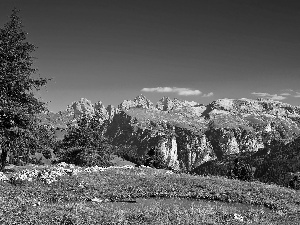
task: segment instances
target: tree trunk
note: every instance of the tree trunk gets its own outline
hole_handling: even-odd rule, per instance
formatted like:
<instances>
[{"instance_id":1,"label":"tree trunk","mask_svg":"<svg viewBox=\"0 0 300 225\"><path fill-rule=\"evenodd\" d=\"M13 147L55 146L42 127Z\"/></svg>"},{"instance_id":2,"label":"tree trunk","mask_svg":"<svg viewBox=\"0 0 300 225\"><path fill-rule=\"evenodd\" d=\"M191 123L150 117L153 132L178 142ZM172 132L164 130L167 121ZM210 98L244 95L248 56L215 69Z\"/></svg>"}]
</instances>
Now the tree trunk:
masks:
<instances>
[{"instance_id":1,"label":"tree trunk","mask_svg":"<svg viewBox=\"0 0 300 225\"><path fill-rule=\"evenodd\" d=\"M1 163L0 167L0 171L3 171L5 167L6 163L7 156L8 154L7 150L2 149L2 151L0 157L1 162L0 163Z\"/></svg>"}]
</instances>

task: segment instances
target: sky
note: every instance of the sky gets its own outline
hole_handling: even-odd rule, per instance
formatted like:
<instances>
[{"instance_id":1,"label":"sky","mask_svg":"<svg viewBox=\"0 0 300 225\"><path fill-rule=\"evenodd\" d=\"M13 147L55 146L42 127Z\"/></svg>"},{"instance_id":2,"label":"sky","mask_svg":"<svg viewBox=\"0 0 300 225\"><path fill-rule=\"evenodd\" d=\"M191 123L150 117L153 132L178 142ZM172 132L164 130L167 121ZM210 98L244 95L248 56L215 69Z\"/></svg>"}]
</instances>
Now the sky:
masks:
<instances>
[{"instance_id":1,"label":"sky","mask_svg":"<svg viewBox=\"0 0 300 225\"><path fill-rule=\"evenodd\" d=\"M117 105L126 99L133 99L141 93L155 103L164 96L207 104L219 98L268 98L300 106L300 2L291 0L272 1L260 0L135 0L50 0L46 1L36 0L0 0L0 28L8 21L13 7L21 10L19 14L27 34L27 40L38 47L34 54L34 67L38 68L40 76L53 79L36 95L48 104L49 110L54 111L64 110L69 104L82 98L86 98L94 102L101 101L106 105L110 104Z\"/></svg>"}]
</instances>

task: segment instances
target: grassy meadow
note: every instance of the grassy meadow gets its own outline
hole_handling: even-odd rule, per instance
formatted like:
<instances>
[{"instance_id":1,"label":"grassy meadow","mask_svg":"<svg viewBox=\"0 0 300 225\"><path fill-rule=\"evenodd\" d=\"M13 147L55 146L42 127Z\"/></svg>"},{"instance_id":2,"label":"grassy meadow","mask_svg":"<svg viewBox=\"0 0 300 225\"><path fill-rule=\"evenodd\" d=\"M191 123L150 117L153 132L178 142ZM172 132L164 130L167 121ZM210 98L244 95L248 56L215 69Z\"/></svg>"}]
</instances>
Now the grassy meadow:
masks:
<instances>
[{"instance_id":1,"label":"grassy meadow","mask_svg":"<svg viewBox=\"0 0 300 225\"><path fill-rule=\"evenodd\" d=\"M55 182L47 184L39 180L31 181L24 181L20 183L12 184L8 182L0 182L0 224L283 224L300 224L300 200L299 191L297 191L274 185L269 185L257 182L245 182L218 177L206 176L196 176L185 174L178 174L165 170L159 170L145 167L137 168L127 168L112 168L96 172L84 172L73 175L62 176ZM7 176L11 175L7 171Z\"/></svg>"}]
</instances>

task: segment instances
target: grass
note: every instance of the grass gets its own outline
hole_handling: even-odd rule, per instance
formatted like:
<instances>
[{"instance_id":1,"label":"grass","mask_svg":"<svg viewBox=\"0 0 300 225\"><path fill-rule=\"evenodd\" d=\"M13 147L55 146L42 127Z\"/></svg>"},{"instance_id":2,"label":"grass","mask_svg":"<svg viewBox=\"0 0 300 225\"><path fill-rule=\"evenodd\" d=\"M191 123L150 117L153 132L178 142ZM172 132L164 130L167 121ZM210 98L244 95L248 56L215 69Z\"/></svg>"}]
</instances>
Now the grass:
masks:
<instances>
[{"instance_id":1,"label":"grass","mask_svg":"<svg viewBox=\"0 0 300 225\"><path fill-rule=\"evenodd\" d=\"M290 224L300 224L300 199L299 192L274 185L268 185L257 182L250 183L218 177L195 176L184 174L171 174L164 170L158 170L147 168L117 169L116 168L94 173L80 173L75 176L63 176L58 181L48 185L38 180L33 182L26 182L16 185L0 182L0 224L279 224L283 223ZM133 203L115 204L111 202L133 199L160 199L171 198L180 199L184 198L196 201L189 207L178 204L162 204L163 201L154 201L146 205L141 205ZM260 205L270 210L251 209L247 210L238 209L233 203L241 203L246 206L253 205ZM195 202L203 200L224 202L221 206L213 206L209 204L203 204L199 208ZM102 202L92 201L99 198Z\"/></svg>"}]
</instances>

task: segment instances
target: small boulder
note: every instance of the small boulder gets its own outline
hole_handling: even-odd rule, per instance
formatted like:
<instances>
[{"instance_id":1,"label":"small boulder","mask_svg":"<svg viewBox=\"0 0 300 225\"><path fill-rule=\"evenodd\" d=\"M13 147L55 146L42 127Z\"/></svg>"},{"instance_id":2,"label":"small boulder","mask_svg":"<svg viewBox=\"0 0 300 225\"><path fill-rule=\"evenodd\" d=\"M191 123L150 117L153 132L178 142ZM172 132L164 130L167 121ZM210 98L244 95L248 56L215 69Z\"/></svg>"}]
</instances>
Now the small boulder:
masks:
<instances>
[{"instance_id":1,"label":"small boulder","mask_svg":"<svg viewBox=\"0 0 300 225\"><path fill-rule=\"evenodd\" d=\"M9 180L7 176L2 172L0 172L0 182L3 181L8 181Z\"/></svg>"}]
</instances>

